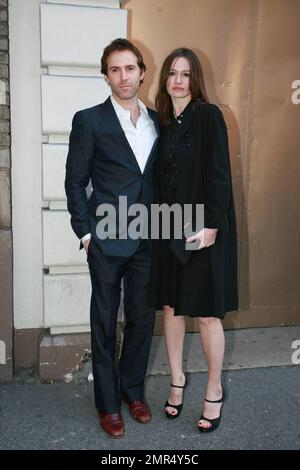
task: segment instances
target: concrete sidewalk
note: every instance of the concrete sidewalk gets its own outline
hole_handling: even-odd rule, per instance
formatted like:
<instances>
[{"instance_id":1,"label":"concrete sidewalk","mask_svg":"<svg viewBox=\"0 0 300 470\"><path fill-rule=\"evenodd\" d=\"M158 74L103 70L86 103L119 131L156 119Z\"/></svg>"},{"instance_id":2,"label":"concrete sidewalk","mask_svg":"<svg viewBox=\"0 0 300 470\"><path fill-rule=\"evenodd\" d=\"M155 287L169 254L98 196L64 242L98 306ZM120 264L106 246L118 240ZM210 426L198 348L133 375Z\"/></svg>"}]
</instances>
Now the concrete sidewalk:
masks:
<instances>
[{"instance_id":1,"label":"concrete sidewalk","mask_svg":"<svg viewBox=\"0 0 300 470\"><path fill-rule=\"evenodd\" d=\"M124 439L114 440L104 434L98 422L93 403L93 386L81 375L72 383L39 384L32 379L17 380L11 384L1 384L0 389L0 449L61 449L134 450L139 449L178 450L227 449L300 449L300 398L299 394L300 376L300 366L291 364L292 342L300 338L300 327L288 327L231 331L227 332L227 349L223 379L228 395L224 405L220 427L214 432L207 435L199 434L196 427L196 421L199 417L206 384L206 372L194 371L191 383L186 392L183 411L177 420L172 421L165 418L163 407L169 388L169 376L163 374L167 371L164 351L161 338L154 338L149 370L152 374L147 379L146 395L153 412L153 421L147 425L138 424L130 417L126 405L122 405L126 427L126 433ZM194 335L187 335L185 359L187 370L204 368L199 345Z\"/></svg>"}]
</instances>

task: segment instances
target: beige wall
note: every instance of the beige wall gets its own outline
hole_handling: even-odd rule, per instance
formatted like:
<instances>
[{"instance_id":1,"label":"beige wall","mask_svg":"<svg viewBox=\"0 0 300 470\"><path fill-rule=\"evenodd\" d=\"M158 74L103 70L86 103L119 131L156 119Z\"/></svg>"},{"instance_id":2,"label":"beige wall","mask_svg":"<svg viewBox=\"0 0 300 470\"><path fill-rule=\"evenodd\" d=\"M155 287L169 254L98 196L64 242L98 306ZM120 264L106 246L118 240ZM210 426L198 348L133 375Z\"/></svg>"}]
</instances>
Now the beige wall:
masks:
<instances>
[{"instance_id":1,"label":"beige wall","mask_svg":"<svg viewBox=\"0 0 300 470\"><path fill-rule=\"evenodd\" d=\"M299 138L300 106L292 103L292 82L300 78L300 0L128 0L125 5L129 13L128 35L142 50L148 69L147 77L141 91L141 98L153 106L159 71L164 58L173 49L180 46L190 47L197 52L204 68L208 91L211 101L221 105L228 127L239 236L240 271L239 275L240 297L240 311L228 315L224 326L233 327L300 323L299 241L300 210L300 143Z\"/></svg>"}]
</instances>

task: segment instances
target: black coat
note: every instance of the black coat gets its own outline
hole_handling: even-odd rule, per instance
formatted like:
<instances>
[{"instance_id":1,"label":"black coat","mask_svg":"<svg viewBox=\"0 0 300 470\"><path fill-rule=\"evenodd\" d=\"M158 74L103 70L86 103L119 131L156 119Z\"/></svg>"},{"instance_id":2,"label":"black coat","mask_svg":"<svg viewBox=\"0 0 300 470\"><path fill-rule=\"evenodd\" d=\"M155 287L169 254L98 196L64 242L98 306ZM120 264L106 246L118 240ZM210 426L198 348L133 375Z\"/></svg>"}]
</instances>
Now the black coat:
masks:
<instances>
[{"instance_id":1,"label":"black coat","mask_svg":"<svg viewBox=\"0 0 300 470\"><path fill-rule=\"evenodd\" d=\"M221 111L216 105L197 102L193 104L187 119L183 122L181 131L189 148L183 159L190 157L192 168L187 172L179 166L182 164L178 160L178 174L176 178L176 203L204 203L204 227L209 228L219 228L214 246L194 252L191 261L186 267L171 259L168 252L166 257L164 252L167 248L166 241L155 241L151 289L149 297L150 303L159 308L166 303L173 306L177 315L224 317L226 311L236 310L238 306L237 281L237 240L236 225L226 124ZM155 170L155 201L159 203L166 202L165 185L165 154L170 150L168 146L168 128L163 128L159 143L158 157ZM168 283L167 289L173 290L173 294L162 292ZM171 269L161 264L173 262ZM176 281L165 279L177 276Z\"/></svg>"}]
</instances>

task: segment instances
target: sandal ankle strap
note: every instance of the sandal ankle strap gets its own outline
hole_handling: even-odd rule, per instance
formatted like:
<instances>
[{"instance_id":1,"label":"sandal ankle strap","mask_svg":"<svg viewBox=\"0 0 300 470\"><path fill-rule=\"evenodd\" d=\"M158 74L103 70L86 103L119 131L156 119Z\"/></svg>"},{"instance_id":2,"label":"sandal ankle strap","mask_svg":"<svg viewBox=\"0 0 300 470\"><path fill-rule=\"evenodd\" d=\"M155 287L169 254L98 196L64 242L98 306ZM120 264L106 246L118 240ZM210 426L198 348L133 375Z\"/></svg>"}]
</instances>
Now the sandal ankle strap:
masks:
<instances>
[{"instance_id":1,"label":"sandal ankle strap","mask_svg":"<svg viewBox=\"0 0 300 470\"><path fill-rule=\"evenodd\" d=\"M171 383L170 385L171 387L184 389L185 387L185 385L181 386L175 385Z\"/></svg>"},{"instance_id":2,"label":"sandal ankle strap","mask_svg":"<svg viewBox=\"0 0 300 470\"><path fill-rule=\"evenodd\" d=\"M223 399L223 395L220 399L216 400L209 400L205 398L205 401L211 403L222 403Z\"/></svg>"}]
</instances>

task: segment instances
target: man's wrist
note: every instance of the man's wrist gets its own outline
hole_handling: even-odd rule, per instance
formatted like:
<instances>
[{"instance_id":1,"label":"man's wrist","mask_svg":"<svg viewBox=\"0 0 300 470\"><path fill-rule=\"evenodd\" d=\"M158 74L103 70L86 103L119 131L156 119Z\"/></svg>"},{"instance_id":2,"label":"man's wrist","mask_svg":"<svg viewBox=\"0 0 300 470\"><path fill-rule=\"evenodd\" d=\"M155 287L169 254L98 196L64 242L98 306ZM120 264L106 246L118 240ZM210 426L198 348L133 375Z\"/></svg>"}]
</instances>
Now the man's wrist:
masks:
<instances>
[{"instance_id":1,"label":"man's wrist","mask_svg":"<svg viewBox=\"0 0 300 470\"><path fill-rule=\"evenodd\" d=\"M87 241L91 239L91 233L86 234L84 237L81 238L82 245L83 244Z\"/></svg>"}]
</instances>

